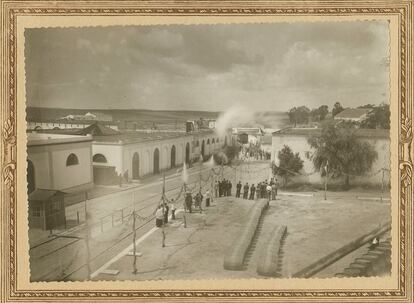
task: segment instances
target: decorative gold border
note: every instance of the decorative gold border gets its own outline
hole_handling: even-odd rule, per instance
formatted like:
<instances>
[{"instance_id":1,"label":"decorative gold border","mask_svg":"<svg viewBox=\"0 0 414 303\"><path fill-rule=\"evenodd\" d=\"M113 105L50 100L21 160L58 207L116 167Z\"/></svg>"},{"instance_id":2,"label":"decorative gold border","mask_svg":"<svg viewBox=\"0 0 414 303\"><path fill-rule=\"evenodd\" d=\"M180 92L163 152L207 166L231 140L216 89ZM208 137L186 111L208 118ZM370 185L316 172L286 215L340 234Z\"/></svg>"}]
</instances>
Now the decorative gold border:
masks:
<instances>
[{"instance_id":1,"label":"decorative gold border","mask_svg":"<svg viewBox=\"0 0 414 303\"><path fill-rule=\"evenodd\" d=\"M324 299L333 300L337 298L348 300L352 298L364 298L369 301L383 299L387 300L396 299L401 302L412 302L413 298L412 276L413 232L412 213L413 199L413 135L412 131L413 83L413 57L412 53L413 33L413 1L309 1L293 2L277 1L239 2L235 1L221 2L166 2L144 1L140 2L118 1L114 2L82 1L59 1L55 2L33 1L1 1L1 12L1 45L1 73L2 143L2 184L0 205L2 229L0 240L2 247L0 253L1 265L0 270L1 302L28 300L44 301L54 299L90 299L106 298L115 299L140 297L145 298L222 298L273 299L279 298L314 299L319 300ZM290 16L299 15L308 16L399 15L399 75L398 148L399 220L399 289L394 291L357 291L353 290L329 291L322 290L308 291L277 291L273 290L253 291L173 291L169 290L145 291L21 291L17 290L16 235L16 172L18 164L16 160L17 148L17 102L16 98L17 68L16 38L17 24L17 16L53 16L51 15L108 16L121 16L125 15L146 16L218 16L261 15Z\"/></svg>"}]
</instances>

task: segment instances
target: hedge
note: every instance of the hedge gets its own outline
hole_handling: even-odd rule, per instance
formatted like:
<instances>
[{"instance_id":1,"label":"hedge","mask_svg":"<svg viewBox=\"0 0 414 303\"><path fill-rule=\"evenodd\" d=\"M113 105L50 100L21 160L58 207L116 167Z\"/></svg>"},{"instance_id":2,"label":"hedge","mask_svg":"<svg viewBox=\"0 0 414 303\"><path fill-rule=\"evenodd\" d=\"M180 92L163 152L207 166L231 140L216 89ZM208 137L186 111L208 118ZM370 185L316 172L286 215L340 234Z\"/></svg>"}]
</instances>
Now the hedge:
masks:
<instances>
[{"instance_id":1,"label":"hedge","mask_svg":"<svg viewBox=\"0 0 414 303\"><path fill-rule=\"evenodd\" d=\"M237 235L226 255L224 257L224 269L231 270L243 270L243 263L246 254L250 246L254 236L260 219L263 214L263 211L268 207L269 203L267 199L262 199L257 202L252 211L249 217L246 225L240 231L239 235Z\"/></svg>"},{"instance_id":2,"label":"hedge","mask_svg":"<svg viewBox=\"0 0 414 303\"><path fill-rule=\"evenodd\" d=\"M279 253L281 246L281 242L283 238L287 231L287 227L283 225L284 226L278 226L273 230L268 239L265 243L267 243L261 249L259 253L259 257L257 267L257 274L265 276L274 276L277 274L279 257Z\"/></svg>"}]
</instances>

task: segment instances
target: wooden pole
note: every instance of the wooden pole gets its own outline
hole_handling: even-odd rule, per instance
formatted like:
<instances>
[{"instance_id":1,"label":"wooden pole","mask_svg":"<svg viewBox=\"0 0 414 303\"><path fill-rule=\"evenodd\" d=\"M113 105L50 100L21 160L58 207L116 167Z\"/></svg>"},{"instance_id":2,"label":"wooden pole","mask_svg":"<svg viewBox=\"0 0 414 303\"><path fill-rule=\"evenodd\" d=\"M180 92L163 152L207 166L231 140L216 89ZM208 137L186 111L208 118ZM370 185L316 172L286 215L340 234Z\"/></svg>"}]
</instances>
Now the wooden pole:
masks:
<instances>
[{"instance_id":1,"label":"wooden pole","mask_svg":"<svg viewBox=\"0 0 414 303\"><path fill-rule=\"evenodd\" d=\"M165 219L165 171L163 174L163 180L162 197L162 204L163 202L162 209L163 214L162 225L162 246L164 249L165 245L165 231L164 227L165 223L164 217Z\"/></svg>"},{"instance_id":2,"label":"wooden pole","mask_svg":"<svg viewBox=\"0 0 414 303\"><path fill-rule=\"evenodd\" d=\"M382 177L381 192L381 202L383 202L384 185L385 170L383 167L382 172Z\"/></svg>"},{"instance_id":3,"label":"wooden pole","mask_svg":"<svg viewBox=\"0 0 414 303\"><path fill-rule=\"evenodd\" d=\"M87 253L87 277L88 281L91 277L90 256L90 248L89 241L90 233L88 224L87 213L87 206L88 194L89 193L85 192L85 220L86 232L85 241Z\"/></svg>"},{"instance_id":4,"label":"wooden pole","mask_svg":"<svg viewBox=\"0 0 414 303\"><path fill-rule=\"evenodd\" d=\"M324 200L327 200L327 190L328 174L328 160L325 167L325 183L324 188L325 186L324 191Z\"/></svg>"},{"instance_id":5,"label":"wooden pole","mask_svg":"<svg viewBox=\"0 0 414 303\"><path fill-rule=\"evenodd\" d=\"M133 254L134 258L133 263L133 274L137 274L137 263L136 246L136 217L135 208L132 214L133 216Z\"/></svg>"},{"instance_id":6,"label":"wooden pole","mask_svg":"<svg viewBox=\"0 0 414 303\"><path fill-rule=\"evenodd\" d=\"M184 186L183 191L184 189L184 204L183 202L184 207L183 218L184 224L184 228L188 227L187 226L186 219L186 199L187 189L185 181L183 185Z\"/></svg>"}]
</instances>

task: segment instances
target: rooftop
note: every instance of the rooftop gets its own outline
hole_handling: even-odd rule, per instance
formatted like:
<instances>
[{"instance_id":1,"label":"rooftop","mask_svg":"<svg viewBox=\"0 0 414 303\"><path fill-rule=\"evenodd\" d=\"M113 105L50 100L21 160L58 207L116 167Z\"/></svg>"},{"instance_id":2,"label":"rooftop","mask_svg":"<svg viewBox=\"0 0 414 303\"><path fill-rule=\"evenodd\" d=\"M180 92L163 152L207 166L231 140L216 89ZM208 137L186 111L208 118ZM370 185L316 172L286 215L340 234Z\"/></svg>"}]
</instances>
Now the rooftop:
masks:
<instances>
[{"instance_id":1,"label":"rooftop","mask_svg":"<svg viewBox=\"0 0 414 303\"><path fill-rule=\"evenodd\" d=\"M352 108L348 108L339 113L340 114L335 115L335 119L358 119L362 117L372 111L372 109L360 108L355 108L357 109Z\"/></svg>"},{"instance_id":2,"label":"rooftop","mask_svg":"<svg viewBox=\"0 0 414 303\"><path fill-rule=\"evenodd\" d=\"M321 134L321 128L286 128L272 133L273 136L283 136L287 135L296 136L310 136L314 135L317 136ZM367 138L390 138L390 131L387 129L367 129L355 128L355 133L358 137Z\"/></svg>"},{"instance_id":3,"label":"rooftop","mask_svg":"<svg viewBox=\"0 0 414 303\"><path fill-rule=\"evenodd\" d=\"M27 134L27 146L47 145L69 143L82 142L93 141L92 136L88 135L74 135L50 133L43 133L31 132Z\"/></svg>"}]
</instances>

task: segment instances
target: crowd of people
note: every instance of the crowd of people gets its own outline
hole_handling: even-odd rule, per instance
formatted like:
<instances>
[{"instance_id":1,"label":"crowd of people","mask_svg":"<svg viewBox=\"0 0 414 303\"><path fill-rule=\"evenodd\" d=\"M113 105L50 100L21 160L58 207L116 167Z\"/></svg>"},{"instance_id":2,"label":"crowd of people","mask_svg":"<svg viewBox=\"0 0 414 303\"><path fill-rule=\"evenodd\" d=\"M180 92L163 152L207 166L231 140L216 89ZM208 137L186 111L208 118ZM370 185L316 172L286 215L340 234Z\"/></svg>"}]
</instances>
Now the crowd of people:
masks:
<instances>
[{"instance_id":1,"label":"crowd of people","mask_svg":"<svg viewBox=\"0 0 414 303\"><path fill-rule=\"evenodd\" d=\"M271 154L260 147L260 145L256 145L250 144L249 146L245 146L241 149L240 153L239 158L243 160L250 160L248 161L257 160L268 160L271 158Z\"/></svg>"},{"instance_id":2,"label":"crowd of people","mask_svg":"<svg viewBox=\"0 0 414 303\"><path fill-rule=\"evenodd\" d=\"M267 178L265 181L257 183L256 186L253 182L250 186L247 181L243 186L240 180L236 186L236 198L240 198L242 194L242 199L247 199L251 200L258 199L265 198L269 200L276 200L277 193L279 185L278 180L272 177L268 183Z\"/></svg>"}]
</instances>

